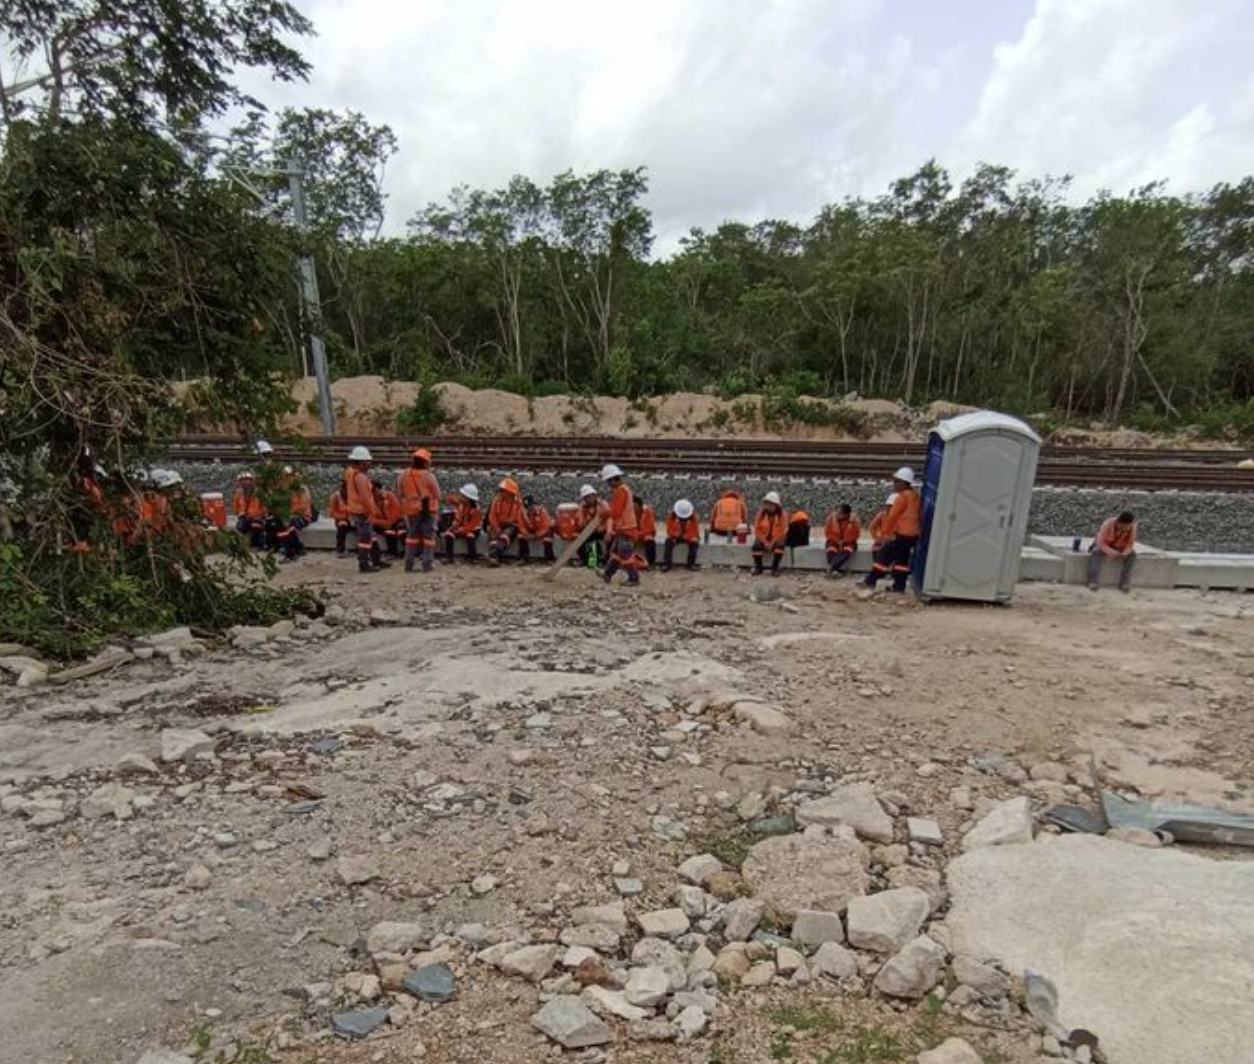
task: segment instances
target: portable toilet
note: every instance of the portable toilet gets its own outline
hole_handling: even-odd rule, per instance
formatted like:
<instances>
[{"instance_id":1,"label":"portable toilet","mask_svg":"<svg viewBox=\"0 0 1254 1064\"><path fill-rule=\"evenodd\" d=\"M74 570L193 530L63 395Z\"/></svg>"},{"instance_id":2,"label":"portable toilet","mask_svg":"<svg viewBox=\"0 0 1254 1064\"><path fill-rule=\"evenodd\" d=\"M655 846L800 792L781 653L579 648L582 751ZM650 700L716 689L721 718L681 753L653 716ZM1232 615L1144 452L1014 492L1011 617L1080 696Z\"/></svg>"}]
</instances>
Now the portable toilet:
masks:
<instances>
[{"instance_id":1,"label":"portable toilet","mask_svg":"<svg viewBox=\"0 0 1254 1064\"><path fill-rule=\"evenodd\" d=\"M922 518L921 536L913 567L913 582L921 597L1007 602L1013 598L1025 539L1041 437L1019 419L992 411L981 411L943 420L930 432L921 500Z\"/></svg>"}]
</instances>

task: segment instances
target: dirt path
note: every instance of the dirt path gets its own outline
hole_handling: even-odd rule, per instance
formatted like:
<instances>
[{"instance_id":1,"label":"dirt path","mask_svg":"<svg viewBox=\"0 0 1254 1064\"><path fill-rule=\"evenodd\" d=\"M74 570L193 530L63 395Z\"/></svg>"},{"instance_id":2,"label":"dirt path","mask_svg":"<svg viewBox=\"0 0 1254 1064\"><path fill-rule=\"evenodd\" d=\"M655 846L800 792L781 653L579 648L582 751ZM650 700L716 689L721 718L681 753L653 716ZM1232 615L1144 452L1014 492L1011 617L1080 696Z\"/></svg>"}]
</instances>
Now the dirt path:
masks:
<instances>
[{"instance_id":1,"label":"dirt path","mask_svg":"<svg viewBox=\"0 0 1254 1064\"><path fill-rule=\"evenodd\" d=\"M222 645L173 665L158 657L64 690L5 688L0 711L0 1022L7 1058L31 1063L131 1061L155 1046L181 1047L198 1025L225 1037L251 1031L290 1061L412 1061L488 1063L555 1058L560 1052L529 1026L538 987L470 961L465 941L557 940L575 907L616 900L613 866L625 861L644 893L627 901L631 912L670 907L679 863L706 848L734 854L746 824L857 780L870 781L902 833L905 813L936 819L947 840L943 851L872 846L871 877L883 885L897 863L939 870L970 822L996 800L1027 793L1038 810L1055 799L1090 803L1089 756L1109 783L1254 812L1254 606L1249 597L1150 591L1126 597L1029 584L1011 610L854 601L847 587L804 576L778 580L785 604L750 601L751 579L723 572L646 577L643 590L607 589L577 570L547 584L534 571L465 569L359 578L351 563L319 555L281 574L327 588L329 619L248 649ZM889 1033L911 1048L952 1027L994 1060L1029 1064L1039 1044L1012 1015L978 1024L961 1011L896 1010L885 1001L821 982L723 993L710 1028L691 1042L664 1046L618 1038L613 1061L758 1061L784 1038L797 1060L816 1060L864 1031ZM362 939L378 921L413 921L458 974L458 996L362 1043L327 1042L329 1015L351 997L343 978L373 970ZM778 706L795 726L781 735L756 732L722 709L730 691ZM217 740L215 754L160 763L163 728L203 728ZM976 770L971 761L992 752L1025 767L1061 762L1062 778L1030 780ZM127 788L123 819L86 817L82 799L110 782ZM158 771L123 775L117 763L128 753L154 759ZM364 882L348 886L338 859L358 858ZM773 1005L839 1020L790 1023ZM65 819L36 828L39 802Z\"/></svg>"}]
</instances>

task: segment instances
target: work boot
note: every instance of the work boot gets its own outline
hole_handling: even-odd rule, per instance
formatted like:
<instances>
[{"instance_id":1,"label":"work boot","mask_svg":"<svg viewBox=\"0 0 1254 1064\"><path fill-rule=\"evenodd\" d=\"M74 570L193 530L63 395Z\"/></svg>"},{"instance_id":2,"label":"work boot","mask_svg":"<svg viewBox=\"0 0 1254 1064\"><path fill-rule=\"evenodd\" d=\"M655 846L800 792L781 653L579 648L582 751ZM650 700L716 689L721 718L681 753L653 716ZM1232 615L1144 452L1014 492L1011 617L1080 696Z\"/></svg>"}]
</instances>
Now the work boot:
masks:
<instances>
[{"instance_id":1,"label":"work boot","mask_svg":"<svg viewBox=\"0 0 1254 1064\"><path fill-rule=\"evenodd\" d=\"M778 555L773 556L771 572L772 577L780 577L780 568L782 560L782 556Z\"/></svg>"},{"instance_id":2,"label":"work boot","mask_svg":"<svg viewBox=\"0 0 1254 1064\"><path fill-rule=\"evenodd\" d=\"M633 570L628 571L627 586L632 587L636 587L640 585L640 580L639 573Z\"/></svg>"},{"instance_id":3,"label":"work boot","mask_svg":"<svg viewBox=\"0 0 1254 1064\"><path fill-rule=\"evenodd\" d=\"M359 552L358 558L359 572L364 573L372 573L380 571L368 552Z\"/></svg>"},{"instance_id":4,"label":"work boot","mask_svg":"<svg viewBox=\"0 0 1254 1064\"><path fill-rule=\"evenodd\" d=\"M763 574L763 564L762 559L758 558L754 560L753 569L751 575L755 576L759 576Z\"/></svg>"}]
</instances>

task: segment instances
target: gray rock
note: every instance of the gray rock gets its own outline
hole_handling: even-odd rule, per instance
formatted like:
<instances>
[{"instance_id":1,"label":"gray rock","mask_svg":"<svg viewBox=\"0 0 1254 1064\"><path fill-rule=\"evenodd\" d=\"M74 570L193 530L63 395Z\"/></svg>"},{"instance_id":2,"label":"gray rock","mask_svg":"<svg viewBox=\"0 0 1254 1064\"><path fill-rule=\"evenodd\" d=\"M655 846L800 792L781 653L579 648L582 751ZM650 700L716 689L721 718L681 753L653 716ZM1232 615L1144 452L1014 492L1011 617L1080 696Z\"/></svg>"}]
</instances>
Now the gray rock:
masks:
<instances>
[{"instance_id":1,"label":"gray rock","mask_svg":"<svg viewBox=\"0 0 1254 1064\"><path fill-rule=\"evenodd\" d=\"M726 905L723 932L726 939L731 942L745 941L753 934L765 913L765 904L756 898L739 898Z\"/></svg>"},{"instance_id":2,"label":"gray rock","mask_svg":"<svg viewBox=\"0 0 1254 1064\"><path fill-rule=\"evenodd\" d=\"M643 938L636 943L632 950L631 961L635 967L660 969L666 973L672 991L682 990L686 986L688 968L685 956L672 944L659 938Z\"/></svg>"},{"instance_id":3,"label":"gray rock","mask_svg":"<svg viewBox=\"0 0 1254 1064\"><path fill-rule=\"evenodd\" d=\"M689 919L698 919L704 916L707 910L708 896L700 887L685 884L677 887L674 896L678 906Z\"/></svg>"},{"instance_id":4,"label":"gray rock","mask_svg":"<svg viewBox=\"0 0 1254 1064\"><path fill-rule=\"evenodd\" d=\"M384 1005L370 1008L358 1009L332 1015L332 1030L336 1035L349 1040L362 1040L387 1021L388 1010Z\"/></svg>"},{"instance_id":5,"label":"gray rock","mask_svg":"<svg viewBox=\"0 0 1254 1064\"><path fill-rule=\"evenodd\" d=\"M658 814L653 817L651 823L651 830L653 834L665 841L682 842L686 841L690 830L687 824L664 815Z\"/></svg>"},{"instance_id":6,"label":"gray rock","mask_svg":"<svg viewBox=\"0 0 1254 1064\"><path fill-rule=\"evenodd\" d=\"M427 948L429 933L423 925L412 922L384 921L373 926L367 934L367 949L371 954L382 953L404 954L412 951Z\"/></svg>"},{"instance_id":7,"label":"gray rock","mask_svg":"<svg viewBox=\"0 0 1254 1064\"><path fill-rule=\"evenodd\" d=\"M795 915L792 927L791 938L802 945L809 947L817 947L829 942L839 943L844 941L844 931L840 916L836 913L810 910L800 910Z\"/></svg>"},{"instance_id":8,"label":"gray rock","mask_svg":"<svg viewBox=\"0 0 1254 1064\"><path fill-rule=\"evenodd\" d=\"M932 913L936 913L945 903L948 897L941 874L938 870L914 865L904 865L889 870L887 879L891 888L916 887L928 895Z\"/></svg>"},{"instance_id":9,"label":"gray rock","mask_svg":"<svg viewBox=\"0 0 1254 1064\"><path fill-rule=\"evenodd\" d=\"M643 1019L630 1022L627 1029L628 1038L632 1041L655 1042L664 1042L673 1041L678 1038L679 1032L677 1028L667 1020L657 1019Z\"/></svg>"},{"instance_id":10,"label":"gray rock","mask_svg":"<svg viewBox=\"0 0 1254 1064\"><path fill-rule=\"evenodd\" d=\"M384 609L377 609L370 612L368 620L372 626L385 626L396 625L401 622L401 618L399 614L393 611Z\"/></svg>"},{"instance_id":11,"label":"gray rock","mask_svg":"<svg viewBox=\"0 0 1254 1064\"><path fill-rule=\"evenodd\" d=\"M1028 797L1020 796L1003 802L996 806L968 832L963 841L963 850L968 852L985 847L1029 843L1033 840L1033 823Z\"/></svg>"},{"instance_id":12,"label":"gray rock","mask_svg":"<svg viewBox=\"0 0 1254 1064\"><path fill-rule=\"evenodd\" d=\"M630 1004L640 1007L651 1007L663 1001L673 991L671 978L666 969L659 967L634 968L629 972L624 991L627 1000Z\"/></svg>"},{"instance_id":13,"label":"gray rock","mask_svg":"<svg viewBox=\"0 0 1254 1064\"><path fill-rule=\"evenodd\" d=\"M680 1038L684 1040L695 1038L702 1034L708 1025L709 1019L708 1015L702 1008L695 1005L691 1005L684 1008L675 1019L675 1025L678 1030Z\"/></svg>"},{"instance_id":14,"label":"gray rock","mask_svg":"<svg viewBox=\"0 0 1254 1064\"><path fill-rule=\"evenodd\" d=\"M583 906L575 908L571 914L572 922L577 925L600 925L611 929L620 935L627 933L629 922L622 900L597 906Z\"/></svg>"},{"instance_id":15,"label":"gray rock","mask_svg":"<svg viewBox=\"0 0 1254 1064\"><path fill-rule=\"evenodd\" d=\"M323 861L330 858L335 847L331 838L324 836L310 842L306 849L307 856L313 861Z\"/></svg>"},{"instance_id":16,"label":"gray rock","mask_svg":"<svg viewBox=\"0 0 1254 1064\"><path fill-rule=\"evenodd\" d=\"M371 858L367 856L343 856L336 861L336 872L344 884L350 886L365 884L379 877L379 869Z\"/></svg>"},{"instance_id":17,"label":"gray rock","mask_svg":"<svg viewBox=\"0 0 1254 1064\"><path fill-rule=\"evenodd\" d=\"M874 981L874 988L889 996L912 999L921 999L938 984L944 964L946 952L937 942L925 936L919 936L905 946L883 966Z\"/></svg>"},{"instance_id":18,"label":"gray rock","mask_svg":"<svg viewBox=\"0 0 1254 1064\"><path fill-rule=\"evenodd\" d=\"M909 841L932 846L943 846L943 834L939 824L934 820L923 818L909 817L906 822Z\"/></svg>"},{"instance_id":19,"label":"gray rock","mask_svg":"<svg viewBox=\"0 0 1254 1064\"><path fill-rule=\"evenodd\" d=\"M556 963L559 950L559 946L542 944L522 947L503 958L500 964L500 969L506 973L524 978L532 982L539 983L549 975Z\"/></svg>"},{"instance_id":20,"label":"gray rock","mask_svg":"<svg viewBox=\"0 0 1254 1064\"><path fill-rule=\"evenodd\" d=\"M732 707L732 713L736 720L749 724L753 731L769 736L785 734L793 730L796 724L779 709L768 704L752 701L738 701Z\"/></svg>"},{"instance_id":21,"label":"gray rock","mask_svg":"<svg viewBox=\"0 0 1254 1064\"><path fill-rule=\"evenodd\" d=\"M710 854L699 854L689 858L678 867L678 875L690 883L704 887L711 877L724 870L723 863L716 857Z\"/></svg>"},{"instance_id":22,"label":"gray rock","mask_svg":"<svg viewBox=\"0 0 1254 1064\"><path fill-rule=\"evenodd\" d=\"M808 966L812 972L838 981L855 978L859 971L857 956L854 952L834 942L824 943L809 959Z\"/></svg>"},{"instance_id":23,"label":"gray rock","mask_svg":"<svg viewBox=\"0 0 1254 1064\"><path fill-rule=\"evenodd\" d=\"M797 824L808 826L813 824L825 826L846 825L852 828L859 837L882 843L891 843L893 839L893 822L881 805L871 785L867 783L854 783L840 788L828 797L803 803L796 809Z\"/></svg>"},{"instance_id":24,"label":"gray rock","mask_svg":"<svg viewBox=\"0 0 1254 1064\"><path fill-rule=\"evenodd\" d=\"M585 987L580 998L600 1015L606 1015L629 1021L644 1019L651 1014L649 1010L631 1004L623 991L612 990L596 985Z\"/></svg>"},{"instance_id":25,"label":"gray rock","mask_svg":"<svg viewBox=\"0 0 1254 1064\"><path fill-rule=\"evenodd\" d=\"M622 936L616 929L604 924L583 924L564 929L561 933L560 940L563 945L571 947L581 946L602 952L611 952L617 949Z\"/></svg>"},{"instance_id":26,"label":"gray rock","mask_svg":"<svg viewBox=\"0 0 1254 1064\"><path fill-rule=\"evenodd\" d=\"M110 816L117 820L130 820L133 815L132 801L134 797L133 791L117 783L107 783L97 788L80 803L79 812L85 819L98 819Z\"/></svg>"},{"instance_id":27,"label":"gray rock","mask_svg":"<svg viewBox=\"0 0 1254 1064\"><path fill-rule=\"evenodd\" d=\"M549 1001L531 1019L532 1025L565 1049L576 1049L607 1044L613 1040L613 1035L609 1027L575 996L558 996Z\"/></svg>"},{"instance_id":28,"label":"gray rock","mask_svg":"<svg viewBox=\"0 0 1254 1064\"><path fill-rule=\"evenodd\" d=\"M454 974L449 966L443 963L428 964L407 974L402 981L403 989L424 1001L435 1002L444 1002L452 999L456 993L456 983Z\"/></svg>"},{"instance_id":29,"label":"gray rock","mask_svg":"<svg viewBox=\"0 0 1254 1064\"><path fill-rule=\"evenodd\" d=\"M161 733L161 760L165 762L177 762L188 761L204 753L212 753L217 742L210 736L199 729L163 729Z\"/></svg>"},{"instance_id":30,"label":"gray rock","mask_svg":"<svg viewBox=\"0 0 1254 1064\"><path fill-rule=\"evenodd\" d=\"M774 979L777 973L776 967L773 961L766 960L751 964L749 971L740 979L740 986L748 988L758 988L768 986Z\"/></svg>"},{"instance_id":31,"label":"gray rock","mask_svg":"<svg viewBox=\"0 0 1254 1064\"><path fill-rule=\"evenodd\" d=\"M1007 976L992 966L965 955L954 957L952 968L955 977L961 985L971 988L979 997L994 999L1005 996L1009 992L1010 982Z\"/></svg>"},{"instance_id":32,"label":"gray rock","mask_svg":"<svg viewBox=\"0 0 1254 1064\"><path fill-rule=\"evenodd\" d=\"M198 891L207 889L212 881L212 875L209 869L202 864L197 863L192 865L185 874L183 878L184 886L189 889Z\"/></svg>"},{"instance_id":33,"label":"gray rock","mask_svg":"<svg viewBox=\"0 0 1254 1064\"><path fill-rule=\"evenodd\" d=\"M643 893L644 885L640 879L629 877L615 877L613 881L617 892L624 897L634 897Z\"/></svg>"},{"instance_id":34,"label":"gray rock","mask_svg":"<svg viewBox=\"0 0 1254 1064\"><path fill-rule=\"evenodd\" d=\"M949 1038L934 1049L920 1053L916 1058L917 1064L982 1064L982 1057L965 1041L958 1038Z\"/></svg>"},{"instance_id":35,"label":"gray rock","mask_svg":"<svg viewBox=\"0 0 1254 1064\"><path fill-rule=\"evenodd\" d=\"M770 603L784 600L786 596L777 583L756 583L751 590L749 597L751 601L759 604Z\"/></svg>"},{"instance_id":36,"label":"gray rock","mask_svg":"<svg viewBox=\"0 0 1254 1064\"><path fill-rule=\"evenodd\" d=\"M690 927L689 916L681 908L672 908L638 914L637 921L644 933L649 936L665 938L674 938L686 933Z\"/></svg>"},{"instance_id":37,"label":"gray rock","mask_svg":"<svg viewBox=\"0 0 1254 1064\"><path fill-rule=\"evenodd\" d=\"M905 887L850 900L846 921L848 942L853 946L879 953L894 953L918 934L919 930L930 911L930 901L924 892L912 887Z\"/></svg>"},{"instance_id":38,"label":"gray rock","mask_svg":"<svg viewBox=\"0 0 1254 1064\"><path fill-rule=\"evenodd\" d=\"M122 757L117 764L117 772L121 775L141 775L158 773L159 769L155 762L142 754L132 753Z\"/></svg>"},{"instance_id":39,"label":"gray rock","mask_svg":"<svg viewBox=\"0 0 1254 1064\"><path fill-rule=\"evenodd\" d=\"M811 828L803 834L770 838L756 844L751 850L742 867L743 878L757 897L785 918L792 918L800 910L843 911L852 898L865 894L868 884L869 853L850 827L842 826L825 831Z\"/></svg>"}]
</instances>

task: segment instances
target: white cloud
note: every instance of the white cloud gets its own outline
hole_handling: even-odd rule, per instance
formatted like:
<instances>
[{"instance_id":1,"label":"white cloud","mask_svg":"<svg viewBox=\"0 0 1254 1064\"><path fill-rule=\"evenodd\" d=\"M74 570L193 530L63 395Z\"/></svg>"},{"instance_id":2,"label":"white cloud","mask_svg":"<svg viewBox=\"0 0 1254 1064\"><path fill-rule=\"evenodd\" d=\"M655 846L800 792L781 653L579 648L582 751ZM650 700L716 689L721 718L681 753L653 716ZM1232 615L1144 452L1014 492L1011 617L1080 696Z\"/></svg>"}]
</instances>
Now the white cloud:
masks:
<instances>
[{"instance_id":1,"label":"white cloud","mask_svg":"<svg viewBox=\"0 0 1254 1064\"><path fill-rule=\"evenodd\" d=\"M402 150L389 169L389 229L399 231L414 211L459 183L496 187L518 172L542 181L567 168L648 166L655 221L664 251L690 226L770 216L807 220L823 203L852 194L875 194L932 155L961 174L978 160L1007 163L1027 173L1072 171L1081 192L1165 176L1193 185L1253 170L1251 126L1254 98L1231 22L1251 24L1237 0L1045 0L998 0L1020 8L1015 31L1005 8L998 12L1007 42L996 47L979 3L952 0L941 18L930 0L312 0L303 0L321 35L304 46L316 70L308 86L250 86L272 105L353 107L396 130ZM1242 73L1191 84L1188 63L1208 63L1217 51Z\"/></svg>"}]
</instances>

